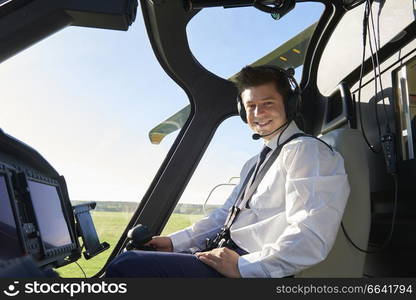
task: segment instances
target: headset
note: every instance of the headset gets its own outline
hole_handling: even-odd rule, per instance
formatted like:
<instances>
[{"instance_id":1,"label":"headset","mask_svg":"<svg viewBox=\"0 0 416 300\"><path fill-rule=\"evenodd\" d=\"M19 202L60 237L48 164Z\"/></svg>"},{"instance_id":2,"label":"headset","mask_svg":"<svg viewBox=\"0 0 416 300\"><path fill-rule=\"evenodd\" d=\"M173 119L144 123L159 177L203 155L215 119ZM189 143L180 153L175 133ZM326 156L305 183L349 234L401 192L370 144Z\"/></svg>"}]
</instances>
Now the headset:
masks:
<instances>
[{"instance_id":1,"label":"headset","mask_svg":"<svg viewBox=\"0 0 416 300\"><path fill-rule=\"evenodd\" d=\"M277 73L282 74L287 78L290 88L291 86L291 91L288 97L284 99L284 103L287 121L289 123L296 118L299 114L302 100L301 95L301 90L297 82L294 77L294 69L290 68L286 70L280 67L272 65L261 65L256 68L263 68L266 70L270 70ZM237 97L237 106L238 112L243 122L247 123L247 116L240 93L239 93Z\"/></svg>"}]
</instances>

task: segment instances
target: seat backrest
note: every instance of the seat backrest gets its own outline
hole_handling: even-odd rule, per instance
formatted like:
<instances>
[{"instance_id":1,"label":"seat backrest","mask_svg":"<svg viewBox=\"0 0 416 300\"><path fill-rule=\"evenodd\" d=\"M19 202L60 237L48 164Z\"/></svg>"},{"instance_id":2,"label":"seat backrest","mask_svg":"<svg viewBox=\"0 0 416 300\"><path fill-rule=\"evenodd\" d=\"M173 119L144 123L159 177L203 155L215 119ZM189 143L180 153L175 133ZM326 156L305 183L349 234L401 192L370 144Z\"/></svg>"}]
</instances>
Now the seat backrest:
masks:
<instances>
[{"instance_id":1,"label":"seat backrest","mask_svg":"<svg viewBox=\"0 0 416 300\"><path fill-rule=\"evenodd\" d=\"M355 129L340 128L331 131L320 137L342 155L344 159L345 167L351 189L349 197L344 213L342 221L347 233L354 243L362 249L367 249L371 222L369 170L367 160L367 149L361 133ZM366 254L356 249L347 239L340 226L334 245L327 257L324 261L303 271L296 275L296 277L362 277L363 273Z\"/></svg>"}]
</instances>

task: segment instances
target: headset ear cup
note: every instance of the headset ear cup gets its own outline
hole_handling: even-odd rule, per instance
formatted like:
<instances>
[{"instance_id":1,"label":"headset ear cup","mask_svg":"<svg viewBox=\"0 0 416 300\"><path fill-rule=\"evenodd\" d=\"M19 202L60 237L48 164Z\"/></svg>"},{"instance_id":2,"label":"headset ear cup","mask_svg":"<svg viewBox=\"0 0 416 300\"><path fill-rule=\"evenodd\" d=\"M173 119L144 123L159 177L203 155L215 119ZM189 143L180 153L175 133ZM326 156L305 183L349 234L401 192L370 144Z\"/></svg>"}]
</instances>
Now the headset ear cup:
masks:
<instances>
[{"instance_id":1,"label":"headset ear cup","mask_svg":"<svg viewBox=\"0 0 416 300\"><path fill-rule=\"evenodd\" d=\"M244 106L242 102L242 99L239 94L237 97L237 106L238 112L240 116L243 121L243 122L247 123L247 119L246 112Z\"/></svg>"},{"instance_id":2,"label":"headset ear cup","mask_svg":"<svg viewBox=\"0 0 416 300\"><path fill-rule=\"evenodd\" d=\"M289 121L293 120L298 116L300 108L301 102L301 97L299 89L296 89L290 96L285 106L286 110L286 116Z\"/></svg>"},{"instance_id":3,"label":"headset ear cup","mask_svg":"<svg viewBox=\"0 0 416 300\"><path fill-rule=\"evenodd\" d=\"M293 119L297 118L300 114L300 113L302 102L301 92L299 88L296 88L294 92L294 99L295 97L293 112Z\"/></svg>"}]
</instances>

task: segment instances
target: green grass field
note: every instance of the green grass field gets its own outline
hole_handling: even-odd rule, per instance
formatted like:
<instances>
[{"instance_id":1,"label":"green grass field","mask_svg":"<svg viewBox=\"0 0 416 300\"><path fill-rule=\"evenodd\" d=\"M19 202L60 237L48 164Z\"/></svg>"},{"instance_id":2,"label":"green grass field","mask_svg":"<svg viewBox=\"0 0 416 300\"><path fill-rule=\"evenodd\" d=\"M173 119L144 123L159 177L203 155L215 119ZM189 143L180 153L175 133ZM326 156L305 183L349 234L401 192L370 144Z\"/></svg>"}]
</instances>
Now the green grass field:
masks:
<instances>
[{"instance_id":1,"label":"green grass field","mask_svg":"<svg viewBox=\"0 0 416 300\"><path fill-rule=\"evenodd\" d=\"M121 234L131 217L132 213L120 212L110 212L96 211L91 213L101 242L105 241L110 244L110 248L104 252L89 260L85 260L83 257L77 261L88 277L95 275L102 267L111 253ZM202 215L171 214L172 215L161 235L166 235L184 228L187 227L196 221L202 218ZM74 263L57 269L56 270L61 277L72 278L83 278L84 275L79 267Z\"/></svg>"}]
</instances>

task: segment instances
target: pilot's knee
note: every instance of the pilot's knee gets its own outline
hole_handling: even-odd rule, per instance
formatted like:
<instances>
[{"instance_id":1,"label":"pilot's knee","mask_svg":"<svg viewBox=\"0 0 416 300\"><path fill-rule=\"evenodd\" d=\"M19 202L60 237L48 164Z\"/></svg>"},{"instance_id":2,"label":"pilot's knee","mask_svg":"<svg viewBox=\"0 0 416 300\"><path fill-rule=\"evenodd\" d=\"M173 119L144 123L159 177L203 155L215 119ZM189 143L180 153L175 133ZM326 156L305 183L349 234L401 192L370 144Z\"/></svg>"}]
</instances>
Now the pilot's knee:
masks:
<instances>
[{"instance_id":1,"label":"pilot's knee","mask_svg":"<svg viewBox=\"0 0 416 300\"><path fill-rule=\"evenodd\" d=\"M106 277L124 277L129 276L129 273L131 273L132 264L133 265L137 264L140 259L140 255L138 255L132 252L128 251L118 256L110 262L106 269ZM134 261L134 264L131 263Z\"/></svg>"}]
</instances>

